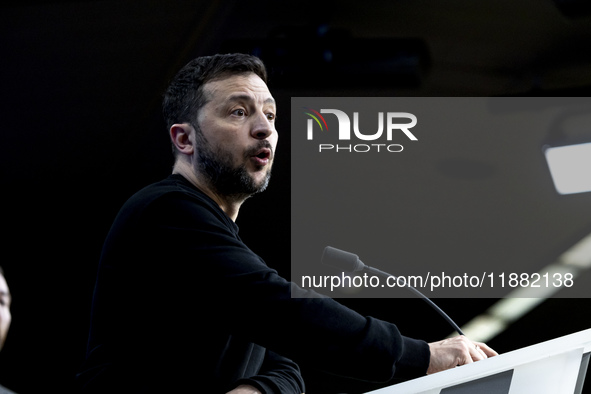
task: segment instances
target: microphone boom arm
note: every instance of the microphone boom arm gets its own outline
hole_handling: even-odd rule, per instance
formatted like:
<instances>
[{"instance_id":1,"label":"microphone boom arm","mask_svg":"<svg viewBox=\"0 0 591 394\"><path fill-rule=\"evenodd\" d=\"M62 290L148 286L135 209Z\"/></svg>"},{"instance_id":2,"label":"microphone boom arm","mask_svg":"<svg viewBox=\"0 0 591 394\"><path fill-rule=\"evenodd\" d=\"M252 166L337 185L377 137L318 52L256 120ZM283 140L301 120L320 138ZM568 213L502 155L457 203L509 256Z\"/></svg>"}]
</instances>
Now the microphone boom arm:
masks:
<instances>
[{"instance_id":1,"label":"microphone boom arm","mask_svg":"<svg viewBox=\"0 0 591 394\"><path fill-rule=\"evenodd\" d=\"M396 279L396 277L378 269L368 266L361 261L357 255L330 246L326 246L321 259L324 264L335 267L347 272L358 272L360 271L375 274L387 278L391 277ZM440 314L460 335L465 335L456 323L441 309L431 300L415 288L407 283L405 283L405 287L421 298Z\"/></svg>"},{"instance_id":2,"label":"microphone boom arm","mask_svg":"<svg viewBox=\"0 0 591 394\"><path fill-rule=\"evenodd\" d=\"M423 294L418 290L412 286L406 283L406 288L422 299L440 314L458 333L460 335L465 335L457 324L440 308L430 299ZM391 277L395 279L395 276L389 274L376 268L365 265L361 271L369 273L377 274L385 278Z\"/></svg>"}]
</instances>

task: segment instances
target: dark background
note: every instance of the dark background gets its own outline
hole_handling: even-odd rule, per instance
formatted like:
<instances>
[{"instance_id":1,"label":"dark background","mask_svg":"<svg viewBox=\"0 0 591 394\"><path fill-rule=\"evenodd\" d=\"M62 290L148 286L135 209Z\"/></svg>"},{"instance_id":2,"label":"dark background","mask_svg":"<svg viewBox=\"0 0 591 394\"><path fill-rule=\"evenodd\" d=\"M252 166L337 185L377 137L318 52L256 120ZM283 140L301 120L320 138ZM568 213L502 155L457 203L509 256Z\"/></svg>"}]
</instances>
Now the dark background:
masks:
<instances>
[{"instance_id":1,"label":"dark background","mask_svg":"<svg viewBox=\"0 0 591 394\"><path fill-rule=\"evenodd\" d=\"M289 277L290 259L289 106L291 96L589 96L591 81L591 20L588 8L577 1L402 1L336 2L134 1L22 1L7 2L0 9L0 179L2 186L2 263L13 295L13 324L0 359L0 382L18 392L69 391L83 357L94 276L102 242L119 207L136 190L169 174L173 162L160 111L160 95L175 71L195 56L243 49L261 55L271 70L270 88L278 101L280 140L274 178L268 191L246 203L238 220L245 241L283 274ZM547 300L488 343L501 353L591 327L590 299ZM450 328L418 300L343 300L364 313L395 321L405 334L436 341L449 334ZM585 207L578 222L558 221L564 239L551 246L550 260L591 230L588 194L565 198L552 195L548 204ZM483 299L437 300L460 326L485 310L496 300ZM309 392L323 392L322 387L334 380L309 374ZM536 215L536 211L516 203L515 215ZM507 237L519 237L520 228L507 228ZM536 206L542 210L546 201L537 201ZM196 286L208 278L195 278Z\"/></svg>"}]
</instances>

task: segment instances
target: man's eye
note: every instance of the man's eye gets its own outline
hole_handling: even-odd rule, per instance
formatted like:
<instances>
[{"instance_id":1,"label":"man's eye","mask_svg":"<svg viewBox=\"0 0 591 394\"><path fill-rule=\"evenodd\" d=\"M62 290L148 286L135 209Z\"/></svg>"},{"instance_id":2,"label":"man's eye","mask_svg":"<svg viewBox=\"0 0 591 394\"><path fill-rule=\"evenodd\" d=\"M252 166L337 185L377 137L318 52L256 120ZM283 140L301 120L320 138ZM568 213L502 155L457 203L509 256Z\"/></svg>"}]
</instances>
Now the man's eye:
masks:
<instances>
[{"instance_id":1,"label":"man's eye","mask_svg":"<svg viewBox=\"0 0 591 394\"><path fill-rule=\"evenodd\" d=\"M246 114L245 110L243 109L237 109L232 112L233 115L241 116L245 116Z\"/></svg>"},{"instance_id":2,"label":"man's eye","mask_svg":"<svg viewBox=\"0 0 591 394\"><path fill-rule=\"evenodd\" d=\"M276 116L274 113L268 113L267 116L268 119L271 120L275 120Z\"/></svg>"}]
</instances>

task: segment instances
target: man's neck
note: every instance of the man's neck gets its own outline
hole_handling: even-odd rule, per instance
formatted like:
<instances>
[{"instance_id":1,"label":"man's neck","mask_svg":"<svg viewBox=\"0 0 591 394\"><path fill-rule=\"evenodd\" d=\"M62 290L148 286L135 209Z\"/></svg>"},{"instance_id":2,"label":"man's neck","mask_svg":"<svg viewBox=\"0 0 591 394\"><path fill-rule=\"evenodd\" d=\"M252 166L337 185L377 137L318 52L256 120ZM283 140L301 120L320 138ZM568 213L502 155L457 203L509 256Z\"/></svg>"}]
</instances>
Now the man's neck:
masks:
<instances>
[{"instance_id":1,"label":"man's neck","mask_svg":"<svg viewBox=\"0 0 591 394\"><path fill-rule=\"evenodd\" d=\"M247 197L226 196L217 192L203 176L198 176L190 166L177 162L173 167L172 173L181 175L196 187L218 204L221 209L234 221L236 221L240 207Z\"/></svg>"}]
</instances>

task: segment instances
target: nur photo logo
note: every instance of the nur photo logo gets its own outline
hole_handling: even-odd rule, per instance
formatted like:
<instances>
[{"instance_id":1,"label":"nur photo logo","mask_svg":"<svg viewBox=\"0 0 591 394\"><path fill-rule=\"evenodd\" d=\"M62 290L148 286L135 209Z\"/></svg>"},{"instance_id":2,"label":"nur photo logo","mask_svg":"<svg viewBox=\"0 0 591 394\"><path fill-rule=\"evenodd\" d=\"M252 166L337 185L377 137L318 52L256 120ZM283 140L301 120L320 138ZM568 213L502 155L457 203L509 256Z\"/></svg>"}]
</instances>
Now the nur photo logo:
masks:
<instances>
[{"instance_id":1,"label":"nur photo logo","mask_svg":"<svg viewBox=\"0 0 591 394\"><path fill-rule=\"evenodd\" d=\"M307 116L306 135L307 140L311 141L315 139L315 133L323 133L322 143L317 144L319 153L330 152L365 153L370 151L395 153L404 151L403 145L392 142L394 138L403 135L411 141L418 141L417 137L409 130L417 125L417 118L414 114L406 112L380 112L374 113L374 120L377 115L377 131L360 130L360 112L352 112L352 118L344 111L337 109L323 109L317 110L307 107L303 107L305 111L303 113ZM335 119L338 125L336 133L332 124L329 132L329 123L334 124ZM350 144L342 143L349 141L364 141L365 143ZM330 114L328 122L323 114ZM363 116L372 116L365 112ZM334 143L326 143L327 139Z\"/></svg>"}]
</instances>

